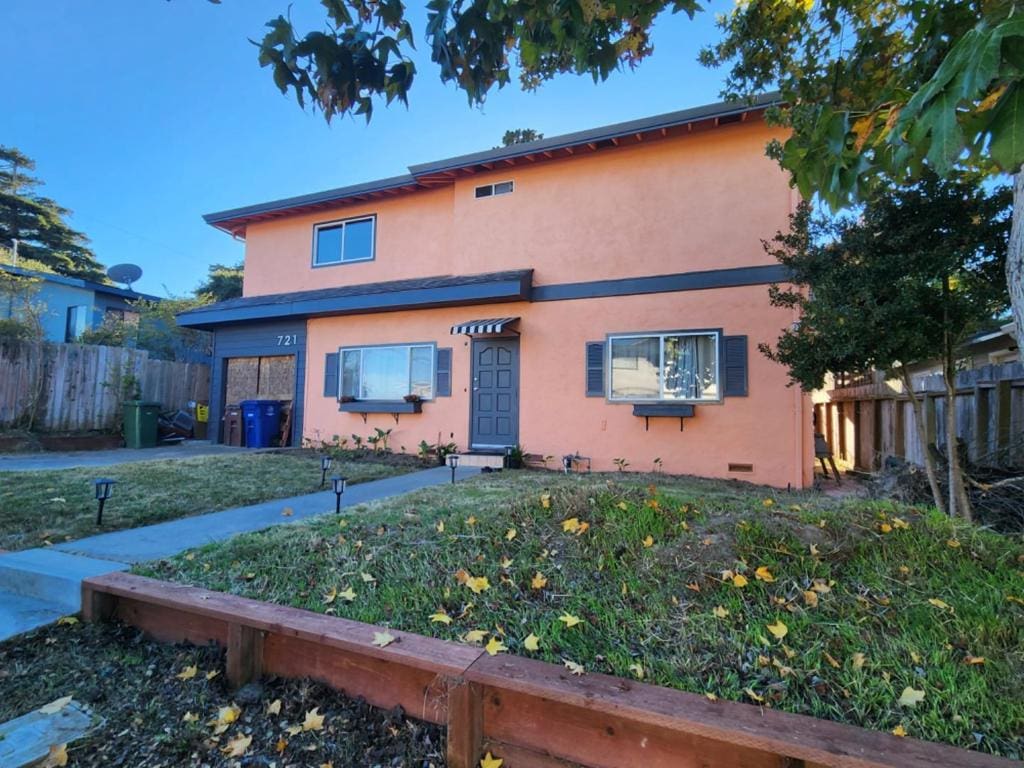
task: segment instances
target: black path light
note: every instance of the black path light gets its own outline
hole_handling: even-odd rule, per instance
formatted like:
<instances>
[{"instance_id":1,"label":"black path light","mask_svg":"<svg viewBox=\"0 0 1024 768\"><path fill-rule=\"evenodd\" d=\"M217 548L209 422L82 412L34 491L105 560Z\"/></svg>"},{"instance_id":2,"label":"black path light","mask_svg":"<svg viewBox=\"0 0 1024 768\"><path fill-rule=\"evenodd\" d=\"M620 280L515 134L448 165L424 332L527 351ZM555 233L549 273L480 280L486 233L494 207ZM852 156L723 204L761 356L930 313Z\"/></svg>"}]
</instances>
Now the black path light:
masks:
<instances>
[{"instance_id":1,"label":"black path light","mask_svg":"<svg viewBox=\"0 0 1024 768\"><path fill-rule=\"evenodd\" d=\"M460 458L458 454L451 453L447 455L447 461L448 465L451 469L451 483L455 484L455 477L456 469L458 466Z\"/></svg>"},{"instance_id":2,"label":"black path light","mask_svg":"<svg viewBox=\"0 0 1024 768\"><path fill-rule=\"evenodd\" d=\"M327 473L332 468L333 462L333 458L329 455L322 455L320 461L322 474L320 487L322 488L325 486Z\"/></svg>"},{"instance_id":3,"label":"black path light","mask_svg":"<svg viewBox=\"0 0 1024 768\"><path fill-rule=\"evenodd\" d=\"M98 503L98 509L96 522L98 526L102 524L102 517L105 503L112 495L113 487L116 483L116 480L108 478L98 478L93 481L95 494L95 498Z\"/></svg>"},{"instance_id":4,"label":"black path light","mask_svg":"<svg viewBox=\"0 0 1024 768\"><path fill-rule=\"evenodd\" d=\"M337 475L331 477L332 485L332 489L336 496L336 514L340 514L341 498L346 489L347 482L345 478Z\"/></svg>"}]
</instances>

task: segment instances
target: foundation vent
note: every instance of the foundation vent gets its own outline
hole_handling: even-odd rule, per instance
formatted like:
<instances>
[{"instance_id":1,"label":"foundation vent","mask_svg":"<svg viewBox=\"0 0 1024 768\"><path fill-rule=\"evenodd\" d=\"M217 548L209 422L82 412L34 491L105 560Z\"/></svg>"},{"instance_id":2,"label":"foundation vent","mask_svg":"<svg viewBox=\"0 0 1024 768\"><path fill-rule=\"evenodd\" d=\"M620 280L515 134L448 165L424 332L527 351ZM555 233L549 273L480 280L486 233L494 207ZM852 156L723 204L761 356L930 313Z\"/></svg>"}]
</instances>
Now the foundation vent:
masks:
<instances>
[{"instance_id":1,"label":"foundation vent","mask_svg":"<svg viewBox=\"0 0 1024 768\"><path fill-rule=\"evenodd\" d=\"M738 473L749 473L753 472L753 465L745 463L728 463L728 471Z\"/></svg>"}]
</instances>

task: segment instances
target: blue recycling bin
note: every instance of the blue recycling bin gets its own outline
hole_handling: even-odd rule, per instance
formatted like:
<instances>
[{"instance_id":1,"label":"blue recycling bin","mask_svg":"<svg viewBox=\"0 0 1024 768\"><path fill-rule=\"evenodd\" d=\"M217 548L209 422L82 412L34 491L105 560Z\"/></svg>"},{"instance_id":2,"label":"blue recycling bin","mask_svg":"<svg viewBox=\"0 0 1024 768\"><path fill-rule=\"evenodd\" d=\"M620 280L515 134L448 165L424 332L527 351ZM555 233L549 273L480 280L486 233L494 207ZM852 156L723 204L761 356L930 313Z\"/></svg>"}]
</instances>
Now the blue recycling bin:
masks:
<instances>
[{"instance_id":1,"label":"blue recycling bin","mask_svg":"<svg viewBox=\"0 0 1024 768\"><path fill-rule=\"evenodd\" d=\"M243 415L245 442L246 446L252 448L263 448L272 446L280 431L281 402L274 400L245 400L240 403Z\"/></svg>"}]
</instances>

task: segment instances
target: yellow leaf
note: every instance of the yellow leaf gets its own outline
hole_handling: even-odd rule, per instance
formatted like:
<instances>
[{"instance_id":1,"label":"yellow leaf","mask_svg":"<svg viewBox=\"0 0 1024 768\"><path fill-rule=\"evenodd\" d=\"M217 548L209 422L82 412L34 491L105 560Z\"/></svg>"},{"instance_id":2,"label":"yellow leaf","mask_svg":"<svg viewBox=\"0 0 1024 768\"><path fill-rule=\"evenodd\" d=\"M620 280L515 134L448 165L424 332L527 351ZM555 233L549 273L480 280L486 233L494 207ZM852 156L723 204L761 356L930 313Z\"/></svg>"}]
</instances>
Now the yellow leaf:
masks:
<instances>
[{"instance_id":1,"label":"yellow leaf","mask_svg":"<svg viewBox=\"0 0 1024 768\"><path fill-rule=\"evenodd\" d=\"M530 651L537 651L539 648L539 638L535 634L531 632L523 641L525 648Z\"/></svg>"},{"instance_id":2,"label":"yellow leaf","mask_svg":"<svg viewBox=\"0 0 1024 768\"><path fill-rule=\"evenodd\" d=\"M484 638L488 635L487 631L476 629L470 630L463 636L463 640L468 643L474 644L478 644L482 643Z\"/></svg>"},{"instance_id":3,"label":"yellow leaf","mask_svg":"<svg viewBox=\"0 0 1024 768\"><path fill-rule=\"evenodd\" d=\"M816 545L812 543L809 546L809 551L810 555L814 557L819 557L820 553Z\"/></svg>"},{"instance_id":4,"label":"yellow leaf","mask_svg":"<svg viewBox=\"0 0 1024 768\"><path fill-rule=\"evenodd\" d=\"M538 571L535 575L531 581L531 587L535 590L539 590L543 588L548 582L547 578Z\"/></svg>"},{"instance_id":5,"label":"yellow leaf","mask_svg":"<svg viewBox=\"0 0 1024 768\"><path fill-rule=\"evenodd\" d=\"M177 679L184 681L194 678L198 671L197 665L192 665L184 668L180 673L176 675Z\"/></svg>"},{"instance_id":6,"label":"yellow leaf","mask_svg":"<svg viewBox=\"0 0 1024 768\"><path fill-rule=\"evenodd\" d=\"M466 524L472 527L476 525L477 521L476 517L471 515L470 517L466 519Z\"/></svg>"},{"instance_id":7,"label":"yellow leaf","mask_svg":"<svg viewBox=\"0 0 1024 768\"><path fill-rule=\"evenodd\" d=\"M564 663L565 667L574 675L581 676L585 673L585 669L582 665L570 660L566 659L565 658Z\"/></svg>"},{"instance_id":8,"label":"yellow leaf","mask_svg":"<svg viewBox=\"0 0 1024 768\"><path fill-rule=\"evenodd\" d=\"M63 710L71 702L73 697L71 695L59 698L41 707L38 711L43 714L55 714Z\"/></svg>"},{"instance_id":9,"label":"yellow leaf","mask_svg":"<svg viewBox=\"0 0 1024 768\"><path fill-rule=\"evenodd\" d=\"M895 529L910 529L910 524L897 516L892 519L892 527Z\"/></svg>"},{"instance_id":10,"label":"yellow leaf","mask_svg":"<svg viewBox=\"0 0 1024 768\"><path fill-rule=\"evenodd\" d=\"M818 595L814 590L803 591L803 598L806 605L811 608L817 607L819 600Z\"/></svg>"},{"instance_id":11,"label":"yellow leaf","mask_svg":"<svg viewBox=\"0 0 1024 768\"><path fill-rule=\"evenodd\" d=\"M281 736L275 746L275 751L279 754L283 754L288 745L288 741Z\"/></svg>"},{"instance_id":12,"label":"yellow leaf","mask_svg":"<svg viewBox=\"0 0 1024 768\"><path fill-rule=\"evenodd\" d=\"M252 741L252 736L238 736L228 742L225 746L220 749L222 753L229 757L240 757L245 754Z\"/></svg>"},{"instance_id":13,"label":"yellow leaf","mask_svg":"<svg viewBox=\"0 0 1024 768\"><path fill-rule=\"evenodd\" d=\"M517 532L515 528L509 528L505 535L505 540L511 541L515 539L517 535Z\"/></svg>"},{"instance_id":14,"label":"yellow leaf","mask_svg":"<svg viewBox=\"0 0 1024 768\"><path fill-rule=\"evenodd\" d=\"M233 704L229 706L220 708L216 720L210 721L209 725L215 726L214 730L215 734L220 734L227 730L232 723L236 722L241 713L241 709L236 705Z\"/></svg>"},{"instance_id":15,"label":"yellow leaf","mask_svg":"<svg viewBox=\"0 0 1024 768\"><path fill-rule=\"evenodd\" d=\"M206 671L205 676L206 680L212 680L220 674L219 670L211 670L207 672Z\"/></svg>"},{"instance_id":16,"label":"yellow leaf","mask_svg":"<svg viewBox=\"0 0 1024 768\"><path fill-rule=\"evenodd\" d=\"M575 532L575 536L580 536L588 531L591 523L584 521L579 524L579 525Z\"/></svg>"},{"instance_id":17,"label":"yellow leaf","mask_svg":"<svg viewBox=\"0 0 1024 768\"><path fill-rule=\"evenodd\" d=\"M712 611L715 617L722 619L729 617L730 613L727 609L720 605L718 605Z\"/></svg>"},{"instance_id":18,"label":"yellow leaf","mask_svg":"<svg viewBox=\"0 0 1024 768\"><path fill-rule=\"evenodd\" d=\"M694 582L686 584L686 588L692 591L697 593L701 592L701 588L698 582Z\"/></svg>"},{"instance_id":19,"label":"yellow leaf","mask_svg":"<svg viewBox=\"0 0 1024 768\"><path fill-rule=\"evenodd\" d=\"M623 511L628 511L629 507L627 503L625 501L621 501L617 504L617 508Z\"/></svg>"},{"instance_id":20,"label":"yellow leaf","mask_svg":"<svg viewBox=\"0 0 1024 768\"><path fill-rule=\"evenodd\" d=\"M445 525L443 520L439 520L436 525L435 527L437 531L443 533L445 529Z\"/></svg>"},{"instance_id":21,"label":"yellow leaf","mask_svg":"<svg viewBox=\"0 0 1024 768\"><path fill-rule=\"evenodd\" d=\"M897 702L901 707L914 707L924 699L926 691L914 689L908 686L903 691Z\"/></svg>"},{"instance_id":22,"label":"yellow leaf","mask_svg":"<svg viewBox=\"0 0 1024 768\"><path fill-rule=\"evenodd\" d=\"M499 565L504 569L508 569L513 563L512 559L506 556L501 559Z\"/></svg>"},{"instance_id":23,"label":"yellow leaf","mask_svg":"<svg viewBox=\"0 0 1024 768\"><path fill-rule=\"evenodd\" d=\"M493 757L492 753L489 750L480 761L480 768L501 768L503 761L502 759Z\"/></svg>"},{"instance_id":24,"label":"yellow leaf","mask_svg":"<svg viewBox=\"0 0 1024 768\"><path fill-rule=\"evenodd\" d=\"M777 639L783 639L788 633L788 628L780 619L775 623L766 625L767 628L772 635Z\"/></svg>"},{"instance_id":25,"label":"yellow leaf","mask_svg":"<svg viewBox=\"0 0 1024 768\"><path fill-rule=\"evenodd\" d=\"M645 673L643 666L639 663L633 663L628 666L628 669L632 672L637 679L642 680L644 679Z\"/></svg>"},{"instance_id":26,"label":"yellow leaf","mask_svg":"<svg viewBox=\"0 0 1024 768\"><path fill-rule=\"evenodd\" d=\"M316 707L306 713L302 726L302 731L306 732L311 731L317 731L322 730L325 716L318 713L318 707Z\"/></svg>"},{"instance_id":27,"label":"yellow leaf","mask_svg":"<svg viewBox=\"0 0 1024 768\"><path fill-rule=\"evenodd\" d=\"M290 507L285 507L282 511L282 516L291 516L294 514L294 510Z\"/></svg>"},{"instance_id":28,"label":"yellow leaf","mask_svg":"<svg viewBox=\"0 0 1024 768\"><path fill-rule=\"evenodd\" d=\"M880 523L879 529L882 534L888 534L893 530L892 526L888 523Z\"/></svg>"},{"instance_id":29,"label":"yellow leaf","mask_svg":"<svg viewBox=\"0 0 1024 768\"><path fill-rule=\"evenodd\" d=\"M467 580L466 585L474 594L478 594L490 588L489 580L485 577L471 577Z\"/></svg>"},{"instance_id":30,"label":"yellow leaf","mask_svg":"<svg viewBox=\"0 0 1024 768\"><path fill-rule=\"evenodd\" d=\"M429 615L430 622L441 623L448 625L452 623L452 618L445 612L442 610Z\"/></svg>"},{"instance_id":31,"label":"yellow leaf","mask_svg":"<svg viewBox=\"0 0 1024 768\"><path fill-rule=\"evenodd\" d=\"M551 496L549 493L545 493L540 496L541 506L545 509L549 509L551 505Z\"/></svg>"},{"instance_id":32,"label":"yellow leaf","mask_svg":"<svg viewBox=\"0 0 1024 768\"><path fill-rule=\"evenodd\" d=\"M74 616L65 616L58 619L57 624L59 626L72 626L79 623L79 619Z\"/></svg>"},{"instance_id":33,"label":"yellow leaf","mask_svg":"<svg viewBox=\"0 0 1024 768\"><path fill-rule=\"evenodd\" d=\"M507 648L496 636L492 635L485 647L487 653L492 656L496 655L500 652L508 650Z\"/></svg>"},{"instance_id":34,"label":"yellow leaf","mask_svg":"<svg viewBox=\"0 0 1024 768\"><path fill-rule=\"evenodd\" d=\"M325 593L322 598L322 602L325 604L330 604L334 602L337 596L338 592L337 588L332 586L332 588Z\"/></svg>"},{"instance_id":35,"label":"yellow leaf","mask_svg":"<svg viewBox=\"0 0 1024 768\"><path fill-rule=\"evenodd\" d=\"M562 526L563 532L574 532L578 529L580 525L580 520L576 517L572 517L562 522Z\"/></svg>"},{"instance_id":36,"label":"yellow leaf","mask_svg":"<svg viewBox=\"0 0 1024 768\"><path fill-rule=\"evenodd\" d=\"M654 540L651 535L647 535L642 543L645 548L649 548L653 546Z\"/></svg>"},{"instance_id":37,"label":"yellow leaf","mask_svg":"<svg viewBox=\"0 0 1024 768\"><path fill-rule=\"evenodd\" d=\"M741 574L734 574L732 577L732 583L734 587L741 588L747 585L748 581L746 577Z\"/></svg>"},{"instance_id":38,"label":"yellow leaf","mask_svg":"<svg viewBox=\"0 0 1024 768\"><path fill-rule=\"evenodd\" d=\"M838 668L841 666L840 662L827 652L823 652L823 655L828 664L834 668Z\"/></svg>"},{"instance_id":39,"label":"yellow leaf","mask_svg":"<svg viewBox=\"0 0 1024 768\"><path fill-rule=\"evenodd\" d=\"M302 732L302 725L294 725L287 728L286 731L289 735L294 736Z\"/></svg>"},{"instance_id":40,"label":"yellow leaf","mask_svg":"<svg viewBox=\"0 0 1024 768\"><path fill-rule=\"evenodd\" d=\"M68 758L66 744L63 743L58 745L50 745L46 758L43 764L43 768L62 768L68 764Z\"/></svg>"},{"instance_id":41,"label":"yellow leaf","mask_svg":"<svg viewBox=\"0 0 1024 768\"><path fill-rule=\"evenodd\" d=\"M277 699L267 705L266 713L269 715L279 715L281 711L282 704L281 699Z\"/></svg>"},{"instance_id":42,"label":"yellow leaf","mask_svg":"<svg viewBox=\"0 0 1024 768\"><path fill-rule=\"evenodd\" d=\"M584 622L583 620L576 616L568 613L564 613L559 617L559 621L563 622L568 629Z\"/></svg>"},{"instance_id":43,"label":"yellow leaf","mask_svg":"<svg viewBox=\"0 0 1024 768\"><path fill-rule=\"evenodd\" d=\"M374 632L374 638L372 644L379 647L384 648L395 641L395 637L387 632Z\"/></svg>"},{"instance_id":44,"label":"yellow leaf","mask_svg":"<svg viewBox=\"0 0 1024 768\"><path fill-rule=\"evenodd\" d=\"M895 726L895 728L890 732L894 735L898 737L904 737L907 735L907 731L905 729L902 724Z\"/></svg>"},{"instance_id":45,"label":"yellow leaf","mask_svg":"<svg viewBox=\"0 0 1024 768\"><path fill-rule=\"evenodd\" d=\"M747 687L743 689L746 694L754 701L759 703L764 701L764 697L758 694L750 687Z\"/></svg>"},{"instance_id":46,"label":"yellow leaf","mask_svg":"<svg viewBox=\"0 0 1024 768\"><path fill-rule=\"evenodd\" d=\"M986 661L985 657L981 657L968 654L964 659L964 663L970 665L984 665Z\"/></svg>"},{"instance_id":47,"label":"yellow leaf","mask_svg":"<svg viewBox=\"0 0 1024 768\"><path fill-rule=\"evenodd\" d=\"M857 652L852 655L852 665L854 669L860 669L864 666L866 659L865 653Z\"/></svg>"},{"instance_id":48,"label":"yellow leaf","mask_svg":"<svg viewBox=\"0 0 1024 768\"><path fill-rule=\"evenodd\" d=\"M768 507L770 507L774 505L774 500L769 498L765 498L762 502L763 506Z\"/></svg>"},{"instance_id":49,"label":"yellow leaf","mask_svg":"<svg viewBox=\"0 0 1024 768\"><path fill-rule=\"evenodd\" d=\"M360 575L364 583L372 583L376 582L376 578L370 574L366 572L361 572Z\"/></svg>"},{"instance_id":50,"label":"yellow leaf","mask_svg":"<svg viewBox=\"0 0 1024 768\"><path fill-rule=\"evenodd\" d=\"M348 602L354 601L356 597L355 591L349 586L345 591L338 592L337 596L343 599Z\"/></svg>"},{"instance_id":51,"label":"yellow leaf","mask_svg":"<svg viewBox=\"0 0 1024 768\"><path fill-rule=\"evenodd\" d=\"M826 582L824 579L814 579L812 583L812 590L820 594L826 594L831 592L831 584Z\"/></svg>"},{"instance_id":52,"label":"yellow leaf","mask_svg":"<svg viewBox=\"0 0 1024 768\"><path fill-rule=\"evenodd\" d=\"M958 540L954 539L948 539L946 543L948 547L953 549L960 548L962 544Z\"/></svg>"},{"instance_id":53,"label":"yellow leaf","mask_svg":"<svg viewBox=\"0 0 1024 768\"><path fill-rule=\"evenodd\" d=\"M1005 597L1006 601L1016 603L1024 606L1024 599L1013 595L1006 595Z\"/></svg>"},{"instance_id":54,"label":"yellow leaf","mask_svg":"<svg viewBox=\"0 0 1024 768\"><path fill-rule=\"evenodd\" d=\"M941 600L936 598L928 598L928 603L937 608L941 610L947 610L952 613L954 611L952 607L948 604Z\"/></svg>"},{"instance_id":55,"label":"yellow leaf","mask_svg":"<svg viewBox=\"0 0 1024 768\"><path fill-rule=\"evenodd\" d=\"M718 699L717 695L711 692L706 692L704 695L709 701L716 702Z\"/></svg>"},{"instance_id":56,"label":"yellow leaf","mask_svg":"<svg viewBox=\"0 0 1024 768\"><path fill-rule=\"evenodd\" d=\"M774 582L775 578L769 569L765 566L760 566L755 571L755 577L759 580L769 583Z\"/></svg>"},{"instance_id":57,"label":"yellow leaf","mask_svg":"<svg viewBox=\"0 0 1024 768\"><path fill-rule=\"evenodd\" d=\"M183 722L190 723L195 722L199 720L199 715L195 714L190 711L186 711L182 718Z\"/></svg>"}]
</instances>

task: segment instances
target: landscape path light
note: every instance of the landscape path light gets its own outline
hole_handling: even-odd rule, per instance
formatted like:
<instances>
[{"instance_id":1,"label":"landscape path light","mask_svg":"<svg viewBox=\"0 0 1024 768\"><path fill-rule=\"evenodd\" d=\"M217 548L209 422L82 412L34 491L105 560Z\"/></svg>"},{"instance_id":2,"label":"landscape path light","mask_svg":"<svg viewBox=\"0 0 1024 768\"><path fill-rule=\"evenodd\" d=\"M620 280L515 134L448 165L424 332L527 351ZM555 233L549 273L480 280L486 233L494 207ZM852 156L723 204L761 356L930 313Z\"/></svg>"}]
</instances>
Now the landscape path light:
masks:
<instances>
[{"instance_id":1,"label":"landscape path light","mask_svg":"<svg viewBox=\"0 0 1024 768\"><path fill-rule=\"evenodd\" d=\"M336 497L336 514L340 514L341 498L346 489L347 481L345 478L337 475L331 477L332 485L332 489Z\"/></svg>"},{"instance_id":2,"label":"landscape path light","mask_svg":"<svg viewBox=\"0 0 1024 768\"><path fill-rule=\"evenodd\" d=\"M447 455L447 463L451 470L451 483L455 485L455 475L459 462L459 454L452 453Z\"/></svg>"},{"instance_id":3,"label":"landscape path light","mask_svg":"<svg viewBox=\"0 0 1024 768\"><path fill-rule=\"evenodd\" d=\"M98 526L102 525L102 518L105 502L112 496L113 488L117 481L110 478L98 478L93 481L94 486L95 498L98 503L98 507L96 523Z\"/></svg>"},{"instance_id":4,"label":"landscape path light","mask_svg":"<svg viewBox=\"0 0 1024 768\"><path fill-rule=\"evenodd\" d=\"M322 455L320 461L322 474L320 487L323 488L326 483L326 478L328 471L332 468L333 462L333 458L329 455Z\"/></svg>"}]
</instances>

